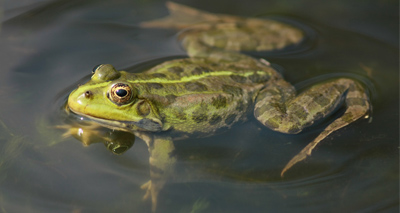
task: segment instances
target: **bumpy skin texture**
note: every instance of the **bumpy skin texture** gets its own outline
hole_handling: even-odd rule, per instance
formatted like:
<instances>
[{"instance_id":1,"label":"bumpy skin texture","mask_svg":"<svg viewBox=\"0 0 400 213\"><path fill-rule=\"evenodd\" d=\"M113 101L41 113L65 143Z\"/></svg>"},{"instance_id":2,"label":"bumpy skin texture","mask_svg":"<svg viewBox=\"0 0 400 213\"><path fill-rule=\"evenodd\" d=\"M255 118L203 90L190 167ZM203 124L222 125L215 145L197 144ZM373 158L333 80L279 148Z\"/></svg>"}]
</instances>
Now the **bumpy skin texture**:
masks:
<instances>
[{"instance_id":1,"label":"bumpy skin texture","mask_svg":"<svg viewBox=\"0 0 400 213\"><path fill-rule=\"evenodd\" d=\"M143 23L142 27L163 27L180 29L191 26L179 36L190 58L167 61L143 73L129 73L116 70L112 65L102 65L96 68L91 80L71 93L68 100L69 108L75 113L89 117L106 127L132 132L137 136L145 140L149 148L152 181L142 186L148 189L147 197L151 197L154 211L156 206L158 192L173 172L173 166L176 160L174 153L173 140L193 135L202 136L211 135L221 129L228 129L236 122L245 121L252 112L257 120L265 126L279 132L293 134L298 133L308 126L332 113L340 105L344 105L346 109L345 113L333 122L312 142L288 163L281 175L292 166L306 157L318 143L332 132L349 124L367 114L371 107L364 87L357 81L347 78L334 79L314 85L298 94L293 86L284 80L280 74L270 66L268 61L255 59L237 51L243 50L264 51L281 49L291 45L297 45L303 40L304 32L292 26L271 20L249 19L223 15L216 15L168 2L171 15L164 19ZM195 21L201 20L201 24L193 25Z\"/></svg>"}]
</instances>

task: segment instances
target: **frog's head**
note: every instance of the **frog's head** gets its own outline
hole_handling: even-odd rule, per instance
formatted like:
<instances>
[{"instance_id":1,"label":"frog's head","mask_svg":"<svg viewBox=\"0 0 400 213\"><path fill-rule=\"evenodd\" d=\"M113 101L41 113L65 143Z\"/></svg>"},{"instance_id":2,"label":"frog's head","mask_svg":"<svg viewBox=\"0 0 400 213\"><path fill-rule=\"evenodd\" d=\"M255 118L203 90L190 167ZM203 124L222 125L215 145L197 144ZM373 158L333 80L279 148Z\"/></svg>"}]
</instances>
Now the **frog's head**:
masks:
<instances>
[{"instance_id":1,"label":"frog's head","mask_svg":"<svg viewBox=\"0 0 400 213\"><path fill-rule=\"evenodd\" d=\"M162 130L162 123L157 112L148 100L138 97L137 91L127 79L127 73L123 71L117 71L112 65L106 64L97 65L93 70L93 75L90 81L71 92L68 99L68 106L74 113L91 118L102 125L110 128L128 131L136 130L157 132Z\"/></svg>"}]
</instances>

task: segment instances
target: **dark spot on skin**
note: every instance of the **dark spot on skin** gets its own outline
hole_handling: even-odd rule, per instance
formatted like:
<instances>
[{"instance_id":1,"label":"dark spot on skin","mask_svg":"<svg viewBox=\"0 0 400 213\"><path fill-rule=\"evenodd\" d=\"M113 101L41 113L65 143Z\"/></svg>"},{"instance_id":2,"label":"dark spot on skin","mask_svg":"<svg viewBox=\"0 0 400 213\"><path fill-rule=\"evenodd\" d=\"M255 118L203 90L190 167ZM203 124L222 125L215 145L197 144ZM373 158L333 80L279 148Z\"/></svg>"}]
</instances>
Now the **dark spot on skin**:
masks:
<instances>
[{"instance_id":1,"label":"dark spot on skin","mask_svg":"<svg viewBox=\"0 0 400 213\"><path fill-rule=\"evenodd\" d=\"M224 107L227 105L227 101L226 97L224 97L220 95L215 98L212 98L212 105L217 109Z\"/></svg>"},{"instance_id":2,"label":"dark spot on skin","mask_svg":"<svg viewBox=\"0 0 400 213\"><path fill-rule=\"evenodd\" d=\"M164 120L166 118L166 114L165 113L161 113L159 114L162 120Z\"/></svg>"},{"instance_id":3,"label":"dark spot on skin","mask_svg":"<svg viewBox=\"0 0 400 213\"><path fill-rule=\"evenodd\" d=\"M150 165L150 172L156 174L162 174L165 172L163 170L159 168L154 165Z\"/></svg>"},{"instance_id":4,"label":"dark spot on skin","mask_svg":"<svg viewBox=\"0 0 400 213\"><path fill-rule=\"evenodd\" d=\"M300 119L302 120L306 120L308 114L303 107L297 104L294 104L290 106L290 111L292 111L292 113Z\"/></svg>"},{"instance_id":5,"label":"dark spot on skin","mask_svg":"<svg viewBox=\"0 0 400 213\"><path fill-rule=\"evenodd\" d=\"M243 22L233 22L236 29L237 28L242 28L247 27L245 23Z\"/></svg>"},{"instance_id":6,"label":"dark spot on skin","mask_svg":"<svg viewBox=\"0 0 400 213\"><path fill-rule=\"evenodd\" d=\"M179 111L175 114L174 114L176 118L177 118L184 121L185 120L187 119L187 115L183 112Z\"/></svg>"},{"instance_id":7,"label":"dark spot on skin","mask_svg":"<svg viewBox=\"0 0 400 213\"><path fill-rule=\"evenodd\" d=\"M294 114L295 115L300 119L302 120L306 120L307 118L307 112L303 110L296 111Z\"/></svg>"},{"instance_id":8,"label":"dark spot on skin","mask_svg":"<svg viewBox=\"0 0 400 213\"><path fill-rule=\"evenodd\" d=\"M240 83L245 83L247 79L246 77L238 75L230 75L230 78L234 81Z\"/></svg>"},{"instance_id":9,"label":"dark spot on skin","mask_svg":"<svg viewBox=\"0 0 400 213\"><path fill-rule=\"evenodd\" d=\"M228 67L229 69L234 70L238 70L237 66L233 65L234 64L230 64Z\"/></svg>"},{"instance_id":10,"label":"dark spot on skin","mask_svg":"<svg viewBox=\"0 0 400 213\"><path fill-rule=\"evenodd\" d=\"M189 91L196 91L200 92L202 91L206 91L207 89L206 85L202 84L198 82L190 82L185 84L185 89Z\"/></svg>"},{"instance_id":11,"label":"dark spot on skin","mask_svg":"<svg viewBox=\"0 0 400 213\"><path fill-rule=\"evenodd\" d=\"M204 67L197 67L195 68L190 72L194 75L201 75L201 74L210 72L210 70Z\"/></svg>"},{"instance_id":12,"label":"dark spot on skin","mask_svg":"<svg viewBox=\"0 0 400 213\"><path fill-rule=\"evenodd\" d=\"M232 114L230 115L225 119L225 123L228 125L232 124L234 121L236 117L236 114Z\"/></svg>"},{"instance_id":13,"label":"dark spot on skin","mask_svg":"<svg viewBox=\"0 0 400 213\"><path fill-rule=\"evenodd\" d=\"M213 115L212 116L210 120L209 119L209 124L212 125L218 124L222 119L221 116L217 115L219 114L215 114Z\"/></svg>"},{"instance_id":14,"label":"dark spot on skin","mask_svg":"<svg viewBox=\"0 0 400 213\"><path fill-rule=\"evenodd\" d=\"M208 118L206 114L200 113L202 114L194 114L193 112L192 116L192 120L196 122L197 123L199 123L207 121Z\"/></svg>"},{"instance_id":15,"label":"dark spot on skin","mask_svg":"<svg viewBox=\"0 0 400 213\"><path fill-rule=\"evenodd\" d=\"M239 87L232 86L228 85L224 85L223 84L222 89L225 93L231 94L235 96L241 96L243 94L243 90Z\"/></svg>"},{"instance_id":16,"label":"dark spot on skin","mask_svg":"<svg viewBox=\"0 0 400 213\"><path fill-rule=\"evenodd\" d=\"M191 117L193 121L195 121L197 123L204 122L208 120L208 114L207 116L208 109L208 105L204 103L201 103L197 109L191 113Z\"/></svg>"},{"instance_id":17,"label":"dark spot on skin","mask_svg":"<svg viewBox=\"0 0 400 213\"><path fill-rule=\"evenodd\" d=\"M176 98L178 97L176 96L171 94L169 95L164 96L168 99L169 104L174 103Z\"/></svg>"},{"instance_id":18,"label":"dark spot on skin","mask_svg":"<svg viewBox=\"0 0 400 213\"><path fill-rule=\"evenodd\" d=\"M161 73L156 73L152 74L153 77L158 78L164 78L167 76L165 74Z\"/></svg>"},{"instance_id":19,"label":"dark spot on skin","mask_svg":"<svg viewBox=\"0 0 400 213\"><path fill-rule=\"evenodd\" d=\"M254 114L256 117L260 116L265 112L277 111L284 114L286 113L286 110L283 104L273 103L265 103L260 107L256 108L254 112Z\"/></svg>"},{"instance_id":20,"label":"dark spot on skin","mask_svg":"<svg viewBox=\"0 0 400 213\"><path fill-rule=\"evenodd\" d=\"M168 71L177 75L179 75L185 70L181 67L177 66L173 67L171 67L167 69Z\"/></svg>"},{"instance_id":21,"label":"dark spot on skin","mask_svg":"<svg viewBox=\"0 0 400 213\"><path fill-rule=\"evenodd\" d=\"M202 71L200 69L196 68L190 73L193 75L198 75L202 74Z\"/></svg>"},{"instance_id":22,"label":"dark spot on skin","mask_svg":"<svg viewBox=\"0 0 400 213\"><path fill-rule=\"evenodd\" d=\"M163 88L163 85L159 83L147 83L148 87L152 89L159 89Z\"/></svg>"},{"instance_id":23,"label":"dark spot on skin","mask_svg":"<svg viewBox=\"0 0 400 213\"><path fill-rule=\"evenodd\" d=\"M267 75L260 75L256 73L253 73L255 74L249 76L248 78L254 83L260 83L265 82L269 80L269 76Z\"/></svg>"},{"instance_id":24,"label":"dark spot on skin","mask_svg":"<svg viewBox=\"0 0 400 213\"><path fill-rule=\"evenodd\" d=\"M240 101L237 101L237 105L235 109L240 112L243 112L245 110L245 106L242 100L238 100Z\"/></svg>"},{"instance_id":25,"label":"dark spot on skin","mask_svg":"<svg viewBox=\"0 0 400 213\"><path fill-rule=\"evenodd\" d=\"M250 80L251 81L254 83L259 83L259 75L257 73L253 73L255 74L251 75L248 77Z\"/></svg>"},{"instance_id":26,"label":"dark spot on skin","mask_svg":"<svg viewBox=\"0 0 400 213\"><path fill-rule=\"evenodd\" d=\"M314 102L315 102L321 106L323 107L328 105L329 103L330 105L330 99L327 98L322 95L319 96L314 98Z\"/></svg>"}]
</instances>

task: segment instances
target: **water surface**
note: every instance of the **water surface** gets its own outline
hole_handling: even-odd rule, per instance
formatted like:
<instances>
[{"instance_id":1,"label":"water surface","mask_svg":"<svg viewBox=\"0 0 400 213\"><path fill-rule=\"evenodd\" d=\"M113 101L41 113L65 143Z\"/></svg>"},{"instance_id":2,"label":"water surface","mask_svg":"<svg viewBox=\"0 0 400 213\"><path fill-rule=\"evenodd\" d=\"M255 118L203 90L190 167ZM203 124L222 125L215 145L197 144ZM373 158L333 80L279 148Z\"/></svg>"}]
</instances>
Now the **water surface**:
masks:
<instances>
[{"instance_id":1,"label":"water surface","mask_svg":"<svg viewBox=\"0 0 400 213\"><path fill-rule=\"evenodd\" d=\"M375 1L337 1L322 4L317 1L243 1L188 1L183 4L212 12L265 18L272 17L292 21L312 31L312 41L303 50L279 54L259 53L256 57L264 57L283 68L285 78L294 84L323 75L344 73L367 77L373 89L373 121L361 120L331 135L317 147L312 156L292 169L282 179L279 175L287 161L318 135L322 127L318 126L298 135L286 135L273 132L259 125L254 119L223 134L207 138L177 141L178 169L176 181L170 182L160 194L159 212L239 212L281 212L285 211L308 212L374 212L379 211L398 212L399 208L399 106L398 2L389 0ZM138 23L167 15L163 1L94 0L82 1L56 0L50 1L27 0L5 2L0 41L0 62L1 66L0 79L0 212L150 212L150 203L141 201L144 191L139 187L149 179L148 147L138 139L132 148L121 156L113 155L101 143L85 147L74 138L60 139L64 131L49 128L49 124L60 122L60 111L67 95L78 83L86 80L95 64L110 63L119 69L135 69L144 62L156 63L159 58L185 56L175 38L176 32L171 30L141 29Z\"/></svg>"}]
</instances>

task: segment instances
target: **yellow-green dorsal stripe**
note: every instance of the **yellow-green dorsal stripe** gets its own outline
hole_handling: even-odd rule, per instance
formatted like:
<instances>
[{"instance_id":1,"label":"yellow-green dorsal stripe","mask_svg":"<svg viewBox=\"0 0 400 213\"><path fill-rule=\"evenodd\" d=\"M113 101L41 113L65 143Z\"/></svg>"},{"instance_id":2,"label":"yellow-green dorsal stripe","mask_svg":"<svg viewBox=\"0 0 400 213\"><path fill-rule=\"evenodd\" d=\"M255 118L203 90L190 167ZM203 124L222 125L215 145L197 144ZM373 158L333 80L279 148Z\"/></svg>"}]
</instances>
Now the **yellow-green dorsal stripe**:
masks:
<instances>
[{"instance_id":1,"label":"yellow-green dorsal stripe","mask_svg":"<svg viewBox=\"0 0 400 213\"><path fill-rule=\"evenodd\" d=\"M265 74L265 72L263 71L251 71L243 73L240 73L232 71L212 71L214 72L204 73L201 75L199 75L185 76L177 80L173 79L169 79L157 78L141 80L128 80L128 82L133 83L177 83L188 82L202 79L203 78L213 76L217 76L215 77L221 76L238 75L242 76L247 77L254 74L254 72L257 72L257 74Z\"/></svg>"},{"instance_id":2,"label":"yellow-green dorsal stripe","mask_svg":"<svg viewBox=\"0 0 400 213\"><path fill-rule=\"evenodd\" d=\"M145 79L139 80L141 79L133 80L128 80L129 83L177 83L188 82L202 79L203 78L211 76L228 76L233 74L234 75L238 75L242 76L247 77L254 74L255 72L258 74L265 74L265 72L263 71L251 71L243 73L239 73L234 71L215 71L208 73L204 73L201 75L185 76L181 78L176 80L172 79L167 79L157 78L149 79ZM91 85L92 88L95 88L107 86L110 82L105 82L101 83L97 83L96 85Z\"/></svg>"}]
</instances>

